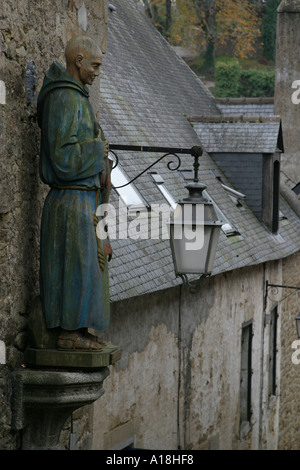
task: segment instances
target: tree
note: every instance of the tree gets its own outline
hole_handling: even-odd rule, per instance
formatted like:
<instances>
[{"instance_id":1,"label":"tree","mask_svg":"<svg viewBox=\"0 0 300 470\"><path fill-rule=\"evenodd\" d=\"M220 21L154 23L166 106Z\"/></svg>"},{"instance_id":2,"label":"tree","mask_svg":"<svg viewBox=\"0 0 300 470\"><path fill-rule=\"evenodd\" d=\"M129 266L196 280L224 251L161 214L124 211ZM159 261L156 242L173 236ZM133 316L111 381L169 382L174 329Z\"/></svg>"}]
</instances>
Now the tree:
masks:
<instances>
[{"instance_id":1,"label":"tree","mask_svg":"<svg viewBox=\"0 0 300 470\"><path fill-rule=\"evenodd\" d=\"M235 57L246 58L256 52L257 39L260 37L261 33L260 3L247 0L243 0L243 2L237 2L234 0L217 0L218 6L218 11L216 20L217 24L218 38L218 45L231 44L233 48Z\"/></svg>"},{"instance_id":2,"label":"tree","mask_svg":"<svg viewBox=\"0 0 300 470\"><path fill-rule=\"evenodd\" d=\"M275 60L276 33L277 13L277 9L281 0L268 0L266 7L266 11L263 19L262 26L262 33L263 53L264 57L269 60Z\"/></svg>"},{"instance_id":3,"label":"tree","mask_svg":"<svg viewBox=\"0 0 300 470\"><path fill-rule=\"evenodd\" d=\"M250 0L244 0L240 3L235 0L193 0L200 24L204 32L206 40L206 50L204 58L204 69L209 70L214 69L215 55L215 48L219 45L231 44L234 49L234 54L236 57L245 58L255 51L255 47L257 39L260 35L260 25L259 4Z\"/></svg>"},{"instance_id":4,"label":"tree","mask_svg":"<svg viewBox=\"0 0 300 470\"><path fill-rule=\"evenodd\" d=\"M193 0L193 1L200 25L202 28L205 36L206 44L206 48L205 52L203 70L208 71L213 71L215 62L215 48L217 37L217 24L216 19L219 8L218 4L218 0Z\"/></svg>"},{"instance_id":5,"label":"tree","mask_svg":"<svg viewBox=\"0 0 300 470\"><path fill-rule=\"evenodd\" d=\"M157 17L158 14L157 9L157 1L146 0L142 0L145 8L146 13L153 24L154 25L156 25Z\"/></svg>"},{"instance_id":6,"label":"tree","mask_svg":"<svg viewBox=\"0 0 300 470\"><path fill-rule=\"evenodd\" d=\"M166 32L166 36L169 37L171 27L172 23L172 8L171 10L172 4L172 0L166 0L165 4L166 6L166 26L165 28Z\"/></svg>"},{"instance_id":7,"label":"tree","mask_svg":"<svg viewBox=\"0 0 300 470\"><path fill-rule=\"evenodd\" d=\"M143 0L145 10L153 25L157 27L164 36L169 37L172 21L172 0Z\"/></svg>"},{"instance_id":8,"label":"tree","mask_svg":"<svg viewBox=\"0 0 300 470\"><path fill-rule=\"evenodd\" d=\"M193 0L175 0L177 1L172 3L172 26L171 24L169 39L172 45L192 47L196 46L198 48L206 43L203 29L201 28Z\"/></svg>"},{"instance_id":9,"label":"tree","mask_svg":"<svg viewBox=\"0 0 300 470\"><path fill-rule=\"evenodd\" d=\"M143 0L151 17L151 20L173 45L186 45L189 40L189 45L197 43L205 48L203 71L208 72L214 72L215 58L215 51L217 46L230 44L236 57L245 58L254 52L261 34L261 3L256 0L245 0L241 2L234 0ZM279 0L268 0L271 2Z\"/></svg>"}]
</instances>

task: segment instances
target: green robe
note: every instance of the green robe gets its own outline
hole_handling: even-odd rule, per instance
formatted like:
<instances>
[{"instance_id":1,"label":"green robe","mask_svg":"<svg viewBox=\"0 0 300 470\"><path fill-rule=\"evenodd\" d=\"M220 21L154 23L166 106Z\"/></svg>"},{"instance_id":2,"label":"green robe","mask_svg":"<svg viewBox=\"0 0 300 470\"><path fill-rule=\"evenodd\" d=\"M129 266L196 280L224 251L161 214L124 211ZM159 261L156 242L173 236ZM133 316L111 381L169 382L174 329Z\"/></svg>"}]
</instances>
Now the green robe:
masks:
<instances>
[{"instance_id":1,"label":"green robe","mask_svg":"<svg viewBox=\"0 0 300 470\"><path fill-rule=\"evenodd\" d=\"M46 74L38 99L38 122L41 129L40 174L42 181L52 187L46 198L43 210L41 229L40 274L40 292L44 314L48 328L60 327L67 330L74 330L85 327L100 330L106 329L109 324L109 293L107 259L101 269L98 258L97 241L94 223L94 216L97 192L100 187L100 175L105 168L104 155L104 147L88 96L88 91L66 73L64 68L55 61ZM63 186L74 187L79 189L62 189Z\"/></svg>"}]
</instances>

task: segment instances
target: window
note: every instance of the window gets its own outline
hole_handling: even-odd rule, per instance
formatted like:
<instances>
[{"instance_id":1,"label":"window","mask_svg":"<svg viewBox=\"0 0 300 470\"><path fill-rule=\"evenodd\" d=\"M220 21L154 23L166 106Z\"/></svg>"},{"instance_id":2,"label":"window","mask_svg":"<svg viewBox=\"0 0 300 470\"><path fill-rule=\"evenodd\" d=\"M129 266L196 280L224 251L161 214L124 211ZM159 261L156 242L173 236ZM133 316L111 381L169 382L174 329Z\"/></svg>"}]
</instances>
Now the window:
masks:
<instances>
[{"instance_id":1,"label":"window","mask_svg":"<svg viewBox=\"0 0 300 470\"><path fill-rule=\"evenodd\" d=\"M203 196L212 201L216 213L219 221L223 223L221 228L223 232L226 236L239 235L241 235L240 234L229 221L225 216L218 206L210 196L208 192L205 189L203 192Z\"/></svg>"},{"instance_id":2,"label":"window","mask_svg":"<svg viewBox=\"0 0 300 470\"><path fill-rule=\"evenodd\" d=\"M246 196L242 193L222 183L221 184L222 187L230 197L235 204L235 205L239 207L242 206L242 200L246 200Z\"/></svg>"},{"instance_id":3,"label":"window","mask_svg":"<svg viewBox=\"0 0 300 470\"><path fill-rule=\"evenodd\" d=\"M235 235L240 235L240 234L236 229L229 221L225 216L213 199L212 199L209 194L205 189L202 194L206 198L212 202L214 206L215 211L218 218L218 220L222 222L222 226L221 228L223 232L227 237ZM192 181L193 179L191 170L182 170L180 171L182 176L185 181ZM239 196L241 197L244 196L240 193L235 192L235 197Z\"/></svg>"},{"instance_id":4,"label":"window","mask_svg":"<svg viewBox=\"0 0 300 470\"><path fill-rule=\"evenodd\" d=\"M273 208L272 221L272 225L271 229L273 233L277 233L279 228L279 208L280 186L280 182L279 184L280 176L280 165L279 161L275 160L273 167Z\"/></svg>"},{"instance_id":5,"label":"window","mask_svg":"<svg viewBox=\"0 0 300 470\"><path fill-rule=\"evenodd\" d=\"M241 207L242 207L242 202L240 201L243 201L247 199L246 195L242 193L223 183L221 174L216 170L210 170L213 175L219 182L222 187L232 200L235 204L236 206Z\"/></svg>"},{"instance_id":6,"label":"window","mask_svg":"<svg viewBox=\"0 0 300 470\"><path fill-rule=\"evenodd\" d=\"M251 416L251 393L252 371L252 338L253 334L252 327L252 320L247 322L242 325L241 352L241 364L240 387L240 423L241 425L246 422L250 422Z\"/></svg>"},{"instance_id":7,"label":"window","mask_svg":"<svg viewBox=\"0 0 300 470\"><path fill-rule=\"evenodd\" d=\"M296 193L294 194L299 195L300 193L300 182L299 182L291 189Z\"/></svg>"},{"instance_id":8,"label":"window","mask_svg":"<svg viewBox=\"0 0 300 470\"><path fill-rule=\"evenodd\" d=\"M270 322L269 355L269 396L276 395L276 379L277 357L277 328L278 310L277 305L273 308L270 313Z\"/></svg>"},{"instance_id":9,"label":"window","mask_svg":"<svg viewBox=\"0 0 300 470\"><path fill-rule=\"evenodd\" d=\"M280 210L279 211L279 220L280 226L288 225L289 221L285 214Z\"/></svg>"},{"instance_id":10,"label":"window","mask_svg":"<svg viewBox=\"0 0 300 470\"><path fill-rule=\"evenodd\" d=\"M172 208L175 210L177 204L175 200L171 194L167 189L165 186L164 181L164 179L157 173L153 173L155 172L151 173L150 174L153 180L164 197Z\"/></svg>"},{"instance_id":11,"label":"window","mask_svg":"<svg viewBox=\"0 0 300 470\"><path fill-rule=\"evenodd\" d=\"M111 175L111 179L112 185L122 199L122 200L128 208L133 208L137 210L140 208L143 209L148 206L142 197L139 192L132 183L129 183L130 180L121 166L119 162L118 165L112 170Z\"/></svg>"},{"instance_id":12,"label":"window","mask_svg":"<svg viewBox=\"0 0 300 470\"><path fill-rule=\"evenodd\" d=\"M263 154L263 182L262 201L261 216L262 220L273 234L277 234L279 229L279 214L280 192L280 158L279 154L275 153L273 154Z\"/></svg>"},{"instance_id":13,"label":"window","mask_svg":"<svg viewBox=\"0 0 300 470\"><path fill-rule=\"evenodd\" d=\"M117 444L109 450L122 450L135 449L136 447L136 437L135 435L130 437L124 441Z\"/></svg>"}]
</instances>

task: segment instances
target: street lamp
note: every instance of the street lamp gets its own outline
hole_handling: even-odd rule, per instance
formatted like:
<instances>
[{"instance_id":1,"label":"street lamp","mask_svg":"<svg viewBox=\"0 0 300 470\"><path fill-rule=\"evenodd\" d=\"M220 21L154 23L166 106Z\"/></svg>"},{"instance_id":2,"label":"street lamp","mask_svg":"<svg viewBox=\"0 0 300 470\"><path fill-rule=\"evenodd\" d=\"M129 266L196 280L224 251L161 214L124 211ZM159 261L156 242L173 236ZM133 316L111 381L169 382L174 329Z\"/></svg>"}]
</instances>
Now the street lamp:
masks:
<instances>
[{"instance_id":1,"label":"street lamp","mask_svg":"<svg viewBox=\"0 0 300 470\"><path fill-rule=\"evenodd\" d=\"M178 203L170 222L170 242L175 272L176 276L182 278L183 282L191 288L195 288L203 278L209 276L212 272L220 231L222 224L217 218L213 203L202 195L203 191L207 188L204 184L199 183L198 174L198 158L202 155L202 151L201 147L193 147L192 154L194 157L194 180L186 186L190 194ZM197 275L199 277L195 283L191 284L188 279L188 275Z\"/></svg>"},{"instance_id":2,"label":"street lamp","mask_svg":"<svg viewBox=\"0 0 300 470\"><path fill-rule=\"evenodd\" d=\"M196 146L188 149L184 148L177 148L145 146L110 144L110 151L114 155L115 163L115 168L118 164L118 157L114 150L119 150L166 153L124 185L116 187L115 189L123 188L137 179L164 158L169 155L173 155L177 157L178 163L175 167L171 167L170 162L168 165L169 170L174 171L180 167L181 161L177 154L191 154L194 158L194 178L192 182L186 186L189 192L189 196L178 202L169 224L170 243L176 277L182 277L183 283L194 289L201 281L205 277L211 274L215 257L220 231L222 224L218 219L212 202L203 196L203 192L207 187L200 183L198 177L199 159L202 155L203 151L202 147ZM196 280L189 281L188 275L196 275L200 277Z\"/></svg>"}]
</instances>

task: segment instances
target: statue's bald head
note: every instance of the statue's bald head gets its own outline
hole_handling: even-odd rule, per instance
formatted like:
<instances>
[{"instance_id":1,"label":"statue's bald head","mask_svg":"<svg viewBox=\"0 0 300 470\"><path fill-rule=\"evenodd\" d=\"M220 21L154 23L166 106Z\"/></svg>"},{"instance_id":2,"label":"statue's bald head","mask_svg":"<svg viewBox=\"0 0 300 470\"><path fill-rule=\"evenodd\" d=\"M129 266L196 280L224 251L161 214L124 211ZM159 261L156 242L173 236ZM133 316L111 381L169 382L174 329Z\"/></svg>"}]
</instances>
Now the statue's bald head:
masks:
<instances>
[{"instance_id":1,"label":"statue's bald head","mask_svg":"<svg viewBox=\"0 0 300 470\"><path fill-rule=\"evenodd\" d=\"M70 39L66 46L65 51L65 56L67 65L75 59L78 54L82 54L85 58L87 54L88 55L98 56L102 56L102 53L98 45L94 41L94 40L87 36L80 35L74 37Z\"/></svg>"},{"instance_id":2,"label":"statue's bald head","mask_svg":"<svg viewBox=\"0 0 300 470\"><path fill-rule=\"evenodd\" d=\"M91 85L96 75L98 75L100 66L102 62L102 52L98 45L89 37L80 35L72 38L67 44L65 50L65 54L67 69L67 73L70 75L83 85L87 83Z\"/></svg>"}]
</instances>

